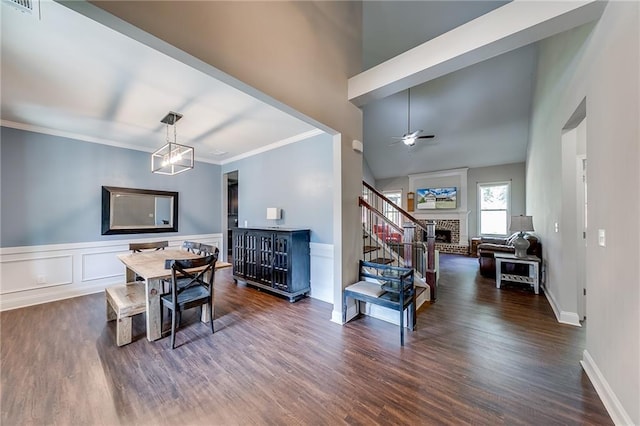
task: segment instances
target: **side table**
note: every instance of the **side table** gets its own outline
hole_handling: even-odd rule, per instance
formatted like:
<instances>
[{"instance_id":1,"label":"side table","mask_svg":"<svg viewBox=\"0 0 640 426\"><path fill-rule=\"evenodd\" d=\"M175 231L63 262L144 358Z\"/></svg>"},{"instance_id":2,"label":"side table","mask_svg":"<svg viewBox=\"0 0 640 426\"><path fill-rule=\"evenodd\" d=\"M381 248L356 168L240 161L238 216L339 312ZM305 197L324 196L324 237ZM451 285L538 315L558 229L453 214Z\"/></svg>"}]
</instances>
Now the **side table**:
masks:
<instances>
[{"instance_id":1,"label":"side table","mask_svg":"<svg viewBox=\"0 0 640 426\"><path fill-rule=\"evenodd\" d=\"M478 257L478 253L477 252L478 246L481 242L481 237L473 237L472 239L471 237L470 252L470 256L474 257Z\"/></svg>"},{"instance_id":2,"label":"side table","mask_svg":"<svg viewBox=\"0 0 640 426\"><path fill-rule=\"evenodd\" d=\"M539 294L539 266L542 260L536 256L530 255L524 258L518 257L511 253L495 253L494 255L496 268L496 286L499 290L502 280L520 283L526 283L533 286L535 294ZM529 266L529 272L528 276L522 275L502 273L502 263L523 264Z\"/></svg>"}]
</instances>

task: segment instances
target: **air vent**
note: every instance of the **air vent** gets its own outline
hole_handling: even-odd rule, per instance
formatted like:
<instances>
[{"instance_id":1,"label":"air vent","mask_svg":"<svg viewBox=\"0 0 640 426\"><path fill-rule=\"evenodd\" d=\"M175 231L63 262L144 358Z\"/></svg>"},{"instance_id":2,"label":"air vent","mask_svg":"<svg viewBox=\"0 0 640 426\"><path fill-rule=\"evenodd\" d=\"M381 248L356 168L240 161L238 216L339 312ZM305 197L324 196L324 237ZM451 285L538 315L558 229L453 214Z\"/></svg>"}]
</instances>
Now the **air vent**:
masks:
<instances>
[{"instance_id":1,"label":"air vent","mask_svg":"<svg viewBox=\"0 0 640 426\"><path fill-rule=\"evenodd\" d=\"M13 6L16 9L24 13L30 14L35 16L39 15L39 0L3 0L3 3Z\"/></svg>"}]
</instances>

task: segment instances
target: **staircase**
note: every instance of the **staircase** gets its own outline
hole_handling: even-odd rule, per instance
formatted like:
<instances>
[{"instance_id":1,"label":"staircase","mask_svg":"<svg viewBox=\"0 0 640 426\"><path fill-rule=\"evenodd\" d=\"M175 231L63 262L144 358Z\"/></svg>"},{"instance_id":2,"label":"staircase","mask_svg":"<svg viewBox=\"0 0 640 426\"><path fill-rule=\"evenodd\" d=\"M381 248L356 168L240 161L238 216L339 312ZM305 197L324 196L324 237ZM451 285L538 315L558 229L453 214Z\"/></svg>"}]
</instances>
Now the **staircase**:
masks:
<instances>
[{"instance_id":1,"label":"staircase","mask_svg":"<svg viewBox=\"0 0 640 426\"><path fill-rule=\"evenodd\" d=\"M363 260L371 262L406 267L410 267L415 269L417 293L417 307L426 300L435 303L437 296L437 254L435 250L435 222L428 222L426 227L422 225L411 215L395 204L374 188L363 181L363 192L359 200L363 230ZM421 228L427 237L427 243L415 240L415 228Z\"/></svg>"}]
</instances>

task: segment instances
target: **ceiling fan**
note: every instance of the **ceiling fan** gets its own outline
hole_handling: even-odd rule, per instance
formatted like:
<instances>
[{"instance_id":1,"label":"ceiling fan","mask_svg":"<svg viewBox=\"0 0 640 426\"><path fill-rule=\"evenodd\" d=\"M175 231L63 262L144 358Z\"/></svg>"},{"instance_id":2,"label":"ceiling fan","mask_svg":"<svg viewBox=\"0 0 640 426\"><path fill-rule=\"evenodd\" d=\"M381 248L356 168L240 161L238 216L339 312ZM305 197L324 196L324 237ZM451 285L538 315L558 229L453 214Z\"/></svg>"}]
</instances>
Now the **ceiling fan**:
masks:
<instances>
[{"instance_id":1,"label":"ceiling fan","mask_svg":"<svg viewBox=\"0 0 640 426\"><path fill-rule=\"evenodd\" d=\"M410 147L414 146L418 139L431 139L435 137L433 134L429 135L420 135L424 130L419 130L411 131L410 118L411 118L410 107L410 87L407 91L408 105L408 112L407 116L408 120L407 131L403 136L399 137L393 137L393 139L399 139L390 145L394 145L400 142Z\"/></svg>"}]
</instances>

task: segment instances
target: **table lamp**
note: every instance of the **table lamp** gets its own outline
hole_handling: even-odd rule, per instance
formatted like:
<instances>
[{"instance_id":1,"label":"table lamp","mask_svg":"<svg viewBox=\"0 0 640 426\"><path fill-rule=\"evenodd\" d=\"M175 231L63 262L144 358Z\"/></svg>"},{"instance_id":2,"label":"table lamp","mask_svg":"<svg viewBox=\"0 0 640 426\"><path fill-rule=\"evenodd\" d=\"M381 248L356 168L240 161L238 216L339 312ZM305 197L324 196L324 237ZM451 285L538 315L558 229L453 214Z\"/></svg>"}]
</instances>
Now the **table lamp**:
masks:
<instances>
[{"instance_id":1,"label":"table lamp","mask_svg":"<svg viewBox=\"0 0 640 426\"><path fill-rule=\"evenodd\" d=\"M511 233L517 232L519 233L516 239L512 243L515 249L515 256L521 258L527 257L527 251L530 245L529 241L524 238L526 232L534 231L532 220L532 216L519 215L521 216L511 216L511 223L509 229Z\"/></svg>"}]
</instances>

